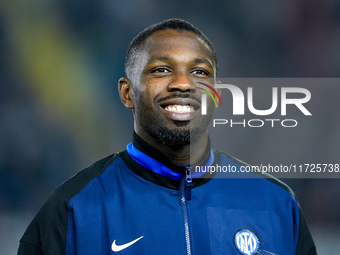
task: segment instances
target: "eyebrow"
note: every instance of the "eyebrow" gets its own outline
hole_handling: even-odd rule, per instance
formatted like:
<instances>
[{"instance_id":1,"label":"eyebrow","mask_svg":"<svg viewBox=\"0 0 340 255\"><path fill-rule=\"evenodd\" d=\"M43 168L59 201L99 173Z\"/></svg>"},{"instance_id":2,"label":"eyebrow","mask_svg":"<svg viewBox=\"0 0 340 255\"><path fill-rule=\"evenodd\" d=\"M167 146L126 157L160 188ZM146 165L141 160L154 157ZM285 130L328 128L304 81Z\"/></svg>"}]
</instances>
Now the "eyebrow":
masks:
<instances>
[{"instance_id":1,"label":"eyebrow","mask_svg":"<svg viewBox=\"0 0 340 255\"><path fill-rule=\"evenodd\" d=\"M147 63L148 64L158 61L162 61L166 62L170 61L170 62L174 61L174 58L168 55L164 55L162 56L154 56L149 59Z\"/></svg>"},{"instance_id":2,"label":"eyebrow","mask_svg":"<svg viewBox=\"0 0 340 255\"><path fill-rule=\"evenodd\" d=\"M213 67L211 63L211 62L206 59L199 58L195 58L192 62L196 63L197 64L205 64L209 66L213 69Z\"/></svg>"},{"instance_id":3,"label":"eyebrow","mask_svg":"<svg viewBox=\"0 0 340 255\"><path fill-rule=\"evenodd\" d=\"M164 55L162 56L154 56L149 59L147 63L148 64L158 61L170 62L174 62L175 60L174 58L168 55ZM213 70L213 66L211 62L206 59L198 58L196 58L192 60L191 63L200 64L205 64L212 68Z\"/></svg>"}]
</instances>

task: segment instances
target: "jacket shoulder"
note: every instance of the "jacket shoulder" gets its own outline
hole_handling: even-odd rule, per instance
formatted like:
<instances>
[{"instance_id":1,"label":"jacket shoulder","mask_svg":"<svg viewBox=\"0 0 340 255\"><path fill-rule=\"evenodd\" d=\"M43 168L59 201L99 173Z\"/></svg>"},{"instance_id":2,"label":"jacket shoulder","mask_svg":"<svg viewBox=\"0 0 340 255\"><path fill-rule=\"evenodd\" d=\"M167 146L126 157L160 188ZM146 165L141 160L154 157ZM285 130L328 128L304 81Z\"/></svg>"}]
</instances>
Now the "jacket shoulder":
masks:
<instances>
[{"instance_id":1,"label":"jacket shoulder","mask_svg":"<svg viewBox=\"0 0 340 255\"><path fill-rule=\"evenodd\" d=\"M316 248L307 223L303 212L298 201L297 197L291 188L286 184L280 180L271 175L266 173L261 173L255 172L250 174L256 175L252 178L260 178L269 182L275 185L278 189L274 189L277 190L282 189L288 193L284 193L292 198L295 202L297 208L298 214L296 217L298 221L297 226L298 226L296 234L296 255L317 255ZM229 160L240 166L244 166L245 167L250 165L224 152L218 151L221 158L225 157Z\"/></svg>"},{"instance_id":2,"label":"jacket shoulder","mask_svg":"<svg viewBox=\"0 0 340 255\"><path fill-rule=\"evenodd\" d=\"M296 200L297 200L297 198L293 190L286 184L282 181L271 175L267 173L263 173L254 171L254 172L250 173L253 174L254 178L262 178L272 183L281 188L287 192ZM227 158L233 162L241 166L248 167L252 167L251 165L231 155L224 152L218 151L218 152L223 159L223 156Z\"/></svg>"},{"instance_id":3,"label":"jacket shoulder","mask_svg":"<svg viewBox=\"0 0 340 255\"><path fill-rule=\"evenodd\" d=\"M90 166L79 172L64 182L52 192L29 225L20 241L18 255L24 254L41 255L39 254L54 255L65 254L66 249L66 245L68 222L68 205L69 201L94 179L102 174L109 165L119 158L119 154L116 153L96 162Z\"/></svg>"}]
</instances>

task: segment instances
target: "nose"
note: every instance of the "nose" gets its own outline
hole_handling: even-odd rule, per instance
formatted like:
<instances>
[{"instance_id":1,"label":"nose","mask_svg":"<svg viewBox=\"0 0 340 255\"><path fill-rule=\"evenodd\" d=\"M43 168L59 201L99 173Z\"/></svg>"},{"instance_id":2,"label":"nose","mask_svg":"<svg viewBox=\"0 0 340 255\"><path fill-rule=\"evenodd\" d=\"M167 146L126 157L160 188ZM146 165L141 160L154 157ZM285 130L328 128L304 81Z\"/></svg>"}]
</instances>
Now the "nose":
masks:
<instances>
[{"instance_id":1,"label":"nose","mask_svg":"<svg viewBox=\"0 0 340 255\"><path fill-rule=\"evenodd\" d=\"M196 91L196 87L194 84L193 80L189 79L191 78L189 74L175 74L177 75L173 75L173 78L168 86L168 90L171 91L177 91L194 93Z\"/></svg>"}]
</instances>

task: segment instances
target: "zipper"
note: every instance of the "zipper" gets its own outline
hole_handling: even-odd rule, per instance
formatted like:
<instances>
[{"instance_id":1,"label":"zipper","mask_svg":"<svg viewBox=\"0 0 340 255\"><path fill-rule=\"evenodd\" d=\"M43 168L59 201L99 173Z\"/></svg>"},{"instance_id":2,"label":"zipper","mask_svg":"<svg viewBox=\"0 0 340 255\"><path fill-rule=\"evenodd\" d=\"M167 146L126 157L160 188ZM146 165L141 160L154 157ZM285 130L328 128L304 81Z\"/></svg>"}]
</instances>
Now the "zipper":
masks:
<instances>
[{"instance_id":1,"label":"zipper","mask_svg":"<svg viewBox=\"0 0 340 255\"><path fill-rule=\"evenodd\" d=\"M190 165L187 165L186 168L185 183L186 197L187 201L190 201L191 199L191 190L193 185L192 180L191 173L191 169Z\"/></svg>"},{"instance_id":2,"label":"zipper","mask_svg":"<svg viewBox=\"0 0 340 255\"><path fill-rule=\"evenodd\" d=\"M192 181L190 165L187 165L185 175L183 173L183 176L181 182L181 205L183 210L184 222L185 237L186 241L186 245L187 255L191 255L191 247L190 238L189 223L188 214L187 201L191 201L191 195Z\"/></svg>"}]
</instances>

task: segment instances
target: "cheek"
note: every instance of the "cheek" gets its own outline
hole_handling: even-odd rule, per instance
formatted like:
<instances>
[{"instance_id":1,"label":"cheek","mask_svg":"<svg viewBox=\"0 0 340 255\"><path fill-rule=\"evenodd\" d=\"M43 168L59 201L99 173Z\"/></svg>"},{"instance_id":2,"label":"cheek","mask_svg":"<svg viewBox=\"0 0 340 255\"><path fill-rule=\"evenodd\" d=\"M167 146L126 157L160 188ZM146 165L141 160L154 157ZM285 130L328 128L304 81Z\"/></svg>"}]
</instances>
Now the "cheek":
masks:
<instances>
[{"instance_id":1,"label":"cheek","mask_svg":"<svg viewBox=\"0 0 340 255\"><path fill-rule=\"evenodd\" d=\"M147 93L144 92L146 91L142 91L138 89L136 90L134 90L134 96L135 110L137 113L140 112L144 112L149 111L150 107L150 99Z\"/></svg>"},{"instance_id":2,"label":"cheek","mask_svg":"<svg viewBox=\"0 0 340 255\"><path fill-rule=\"evenodd\" d=\"M215 109L216 106L215 103L211 97L212 96L207 95L207 105L208 109ZM217 101L215 102L218 102L218 98Z\"/></svg>"},{"instance_id":3,"label":"cheek","mask_svg":"<svg viewBox=\"0 0 340 255\"><path fill-rule=\"evenodd\" d=\"M163 83L159 80L149 79L149 80L143 79L138 86L134 86L133 89L134 102L140 107L145 108L150 108L155 107L157 106L157 102L161 97L165 95L164 91L164 87Z\"/></svg>"}]
</instances>

